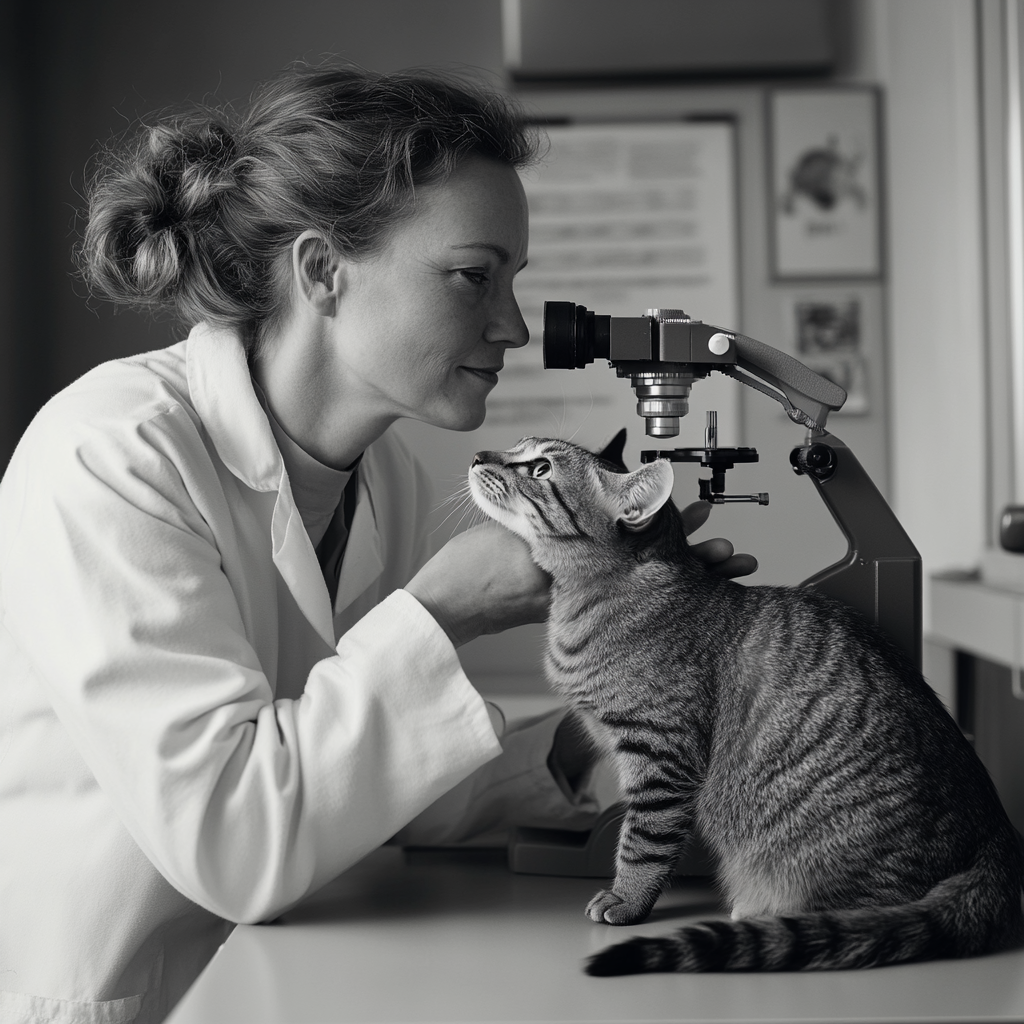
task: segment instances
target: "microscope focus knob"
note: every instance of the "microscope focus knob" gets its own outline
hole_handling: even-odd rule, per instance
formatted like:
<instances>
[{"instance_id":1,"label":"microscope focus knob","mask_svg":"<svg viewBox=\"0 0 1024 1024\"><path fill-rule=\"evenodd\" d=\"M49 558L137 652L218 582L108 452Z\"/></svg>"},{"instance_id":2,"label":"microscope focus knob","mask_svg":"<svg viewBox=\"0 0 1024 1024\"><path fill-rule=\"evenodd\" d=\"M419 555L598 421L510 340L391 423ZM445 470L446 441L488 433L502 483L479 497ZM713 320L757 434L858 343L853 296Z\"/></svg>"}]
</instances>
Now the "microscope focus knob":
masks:
<instances>
[{"instance_id":1,"label":"microscope focus knob","mask_svg":"<svg viewBox=\"0 0 1024 1024\"><path fill-rule=\"evenodd\" d=\"M836 453L832 447L823 443L815 443L810 445L793 449L790 456L791 463L796 473L811 475L822 481L829 479L834 473L837 463Z\"/></svg>"},{"instance_id":2,"label":"microscope focus knob","mask_svg":"<svg viewBox=\"0 0 1024 1024\"><path fill-rule=\"evenodd\" d=\"M724 355L728 352L730 344L732 340L729 336L722 332L718 332L710 337L707 344L710 352L715 355Z\"/></svg>"}]
</instances>

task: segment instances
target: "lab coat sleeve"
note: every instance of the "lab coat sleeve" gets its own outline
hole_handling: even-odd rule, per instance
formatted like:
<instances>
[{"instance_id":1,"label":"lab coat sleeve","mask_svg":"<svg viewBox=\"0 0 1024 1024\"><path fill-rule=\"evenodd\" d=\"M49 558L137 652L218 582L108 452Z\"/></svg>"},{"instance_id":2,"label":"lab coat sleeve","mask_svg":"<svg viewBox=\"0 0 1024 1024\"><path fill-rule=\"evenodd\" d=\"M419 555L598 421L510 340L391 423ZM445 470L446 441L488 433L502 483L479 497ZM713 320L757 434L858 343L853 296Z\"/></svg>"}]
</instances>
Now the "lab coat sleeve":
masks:
<instances>
[{"instance_id":1,"label":"lab coat sleeve","mask_svg":"<svg viewBox=\"0 0 1024 1024\"><path fill-rule=\"evenodd\" d=\"M588 778L574 791L564 782L555 781L549 762L556 730L565 712L560 709L543 714L510 721L501 738L502 753L442 796L394 836L394 842L408 846L428 846L454 844L484 834L500 833L517 826L557 828L569 830L588 829L594 824L601 809L598 797Z\"/></svg>"},{"instance_id":2,"label":"lab coat sleeve","mask_svg":"<svg viewBox=\"0 0 1024 1024\"><path fill-rule=\"evenodd\" d=\"M4 623L82 756L133 838L170 883L193 901L229 921L253 922L274 917L383 842L444 792L501 752L484 704L466 679L449 641L428 613L403 590L391 595L340 637L335 654L315 664L298 700L276 700L245 632L236 596L222 568L220 551L194 497L210 483L191 476L208 458L198 430L178 407L120 433L74 426L56 416L40 416L11 463L0 513L0 592Z\"/></svg>"}]
</instances>

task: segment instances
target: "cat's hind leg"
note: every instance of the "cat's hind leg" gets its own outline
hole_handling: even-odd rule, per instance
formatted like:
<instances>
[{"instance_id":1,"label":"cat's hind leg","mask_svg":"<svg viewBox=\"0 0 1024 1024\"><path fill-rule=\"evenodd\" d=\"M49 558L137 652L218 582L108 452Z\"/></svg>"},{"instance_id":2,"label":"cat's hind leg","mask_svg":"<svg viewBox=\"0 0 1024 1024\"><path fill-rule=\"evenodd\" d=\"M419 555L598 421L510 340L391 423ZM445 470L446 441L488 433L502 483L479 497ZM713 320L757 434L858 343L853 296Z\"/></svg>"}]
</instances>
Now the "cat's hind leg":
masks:
<instances>
[{"instance_id":1,"label":"cat's hind leg","mask_svg":"<svg viewBox=\"0 0 1024 1024\"><path fill-rule=\"evenodd\" d=\"M755 917L795 915L805 912L809 907L807 881L794 871L792 863L784 865L765 863L753 864L748 860L723 858L719 868L719 883L731 908L731 918L735 921Z\"/></svg>"}]
</instances>

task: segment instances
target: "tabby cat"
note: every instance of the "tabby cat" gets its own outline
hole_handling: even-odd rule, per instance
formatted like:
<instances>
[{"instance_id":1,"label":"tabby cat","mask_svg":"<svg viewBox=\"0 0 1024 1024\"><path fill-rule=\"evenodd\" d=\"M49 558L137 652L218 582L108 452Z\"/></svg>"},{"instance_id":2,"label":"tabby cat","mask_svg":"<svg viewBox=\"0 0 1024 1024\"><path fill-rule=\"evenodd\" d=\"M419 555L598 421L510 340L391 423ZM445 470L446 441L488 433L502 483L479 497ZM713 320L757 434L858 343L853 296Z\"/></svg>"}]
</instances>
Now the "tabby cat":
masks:
<instances>
[{"instance_id":1,"label":"tabby cat","mask_svg":"<svg viewBox=\"0 0 1024 1024\"><path fill-rule=\"evenodd\" d=\"M674 471L660 459L629 474L621 461L624 430L600 456L561 440L526 438L506 452L479 452L470 471L470 489L481 510L528 541L535 560L553 577L546 662L548 681L583 718L595 743L615 764L628 808L619 839L614 884L592 898L585 912L595 922L629 925L646 919L695 829L717 856L717 880L731 908L731 918L688 925L669 937L638 938L606 948L588 961L587 972L598 975L661 971L730 971L850 968L980 954L1007 948L1024 939L1021 896L1024 852L983 766L920 673L881 632L843 605L810 588L743 586L714 576L689 550L678 511L670 499Z\"/></svg>"}]
</instances>

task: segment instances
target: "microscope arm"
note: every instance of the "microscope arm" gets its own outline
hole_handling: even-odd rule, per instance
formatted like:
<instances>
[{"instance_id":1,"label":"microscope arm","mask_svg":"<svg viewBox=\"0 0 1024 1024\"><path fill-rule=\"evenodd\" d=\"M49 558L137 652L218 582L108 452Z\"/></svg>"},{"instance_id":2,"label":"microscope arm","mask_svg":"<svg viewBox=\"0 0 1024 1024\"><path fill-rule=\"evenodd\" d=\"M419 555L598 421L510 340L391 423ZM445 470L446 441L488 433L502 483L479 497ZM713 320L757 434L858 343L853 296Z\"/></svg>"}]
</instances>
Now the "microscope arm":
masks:
<instances>
[{"instance_id":1,"label":"microscope arm","mask_svg":"<svg viewBox=\"0 0 1024 1024\"><path fill-rule=\"evenodd\" d=\"M904 650L919 669L922 656L922 559L910 538L852 451L838 438L827 432L813 433L811 443L791 452L791 462L796 472L808 475L848 542L849 549L843 558L804 581L801 586L812 586L850 606L879 627Z\"/></svg>"},{"instance_id":2,"label":"microscope arm","mask_svg":"<svg viewBox=\"0 0 1024 1024\"><path fill-rule=\"evenodd\" d=\"M922 653L922 575L920 555L880 492L853 453L840 439L824 430L829 412L843 406L847 392L791 357L755 339L735 333L738 366L776 388L783 394L775 394L730 366L728 372L738 380L781 401L791 419L811 428L810 443L793 451L790 459L797 473L807 473L849 544L846 556L803 582L844 602L886 632L920 668Z\"/></svg>"},{"instance_id":3,"label":"microscope arm","mask_svg":"<svg viewBox=\"0 0 1024 1024\"><path fill-rule=\"evenodd\" d=\"M823 429L830 411L838 409L845 403L847 395L844 389L808 368L794 358L755 339L735 333L737 353L736 365L776 388L786 396L789 404L782 402L790 418L808 427ZM742 383L751 383L738 374L732 373Z\"/></svg>"},{"instance_id":4,"label":"microscope arm","mask_svg":"<svg viewBox=\"0 0 1024 1024\"><path fill-rule=\"evenodd\" d=\"M619 368L620 376L633 375L635 388L644 376L656 376L660 367L682 375L705 376L711 369L723 372L779 401L794 421L815 429L824 429L830 411L840 409L848 396L843 388L812 370L791 356L756 339L700 321L669 319L655 321L656 333L652 336L649 354L645 344L638 343L638 328L632 318L608 318L607 346L602 345L600 352ZM766 384L757 384L738 370L744 370Z\"/></svg>"},{"instance_id":5,"label":"microscope arm","mask_svg":"<svg viewBox=\"0 0 1024 1024\"><path fill-rule=\"evenodd\" d=\"M662 365L675 358L677 372L697 378L715 369L781 403L791 419L810 428L808 443L792 452L791 461L796 472L808 474L850 545L846 557L805 582L845 602L888 633L918 665L921 657L921 567L919 554L867 473L843 442L825 431L828 413L842 407L847 397L845 390L788 355L756 339L701 322L671 315L674 311L660 311L656 351ZM609 355L616 356L618 321L611 319ZM741 449L719 449L721 464ZM664 452L644 452L643 457L673 457ZM643 364L630 363L628 372L634 376ZM680 449L679 454L698 450Z\"/></svg>"}]
</instances>

